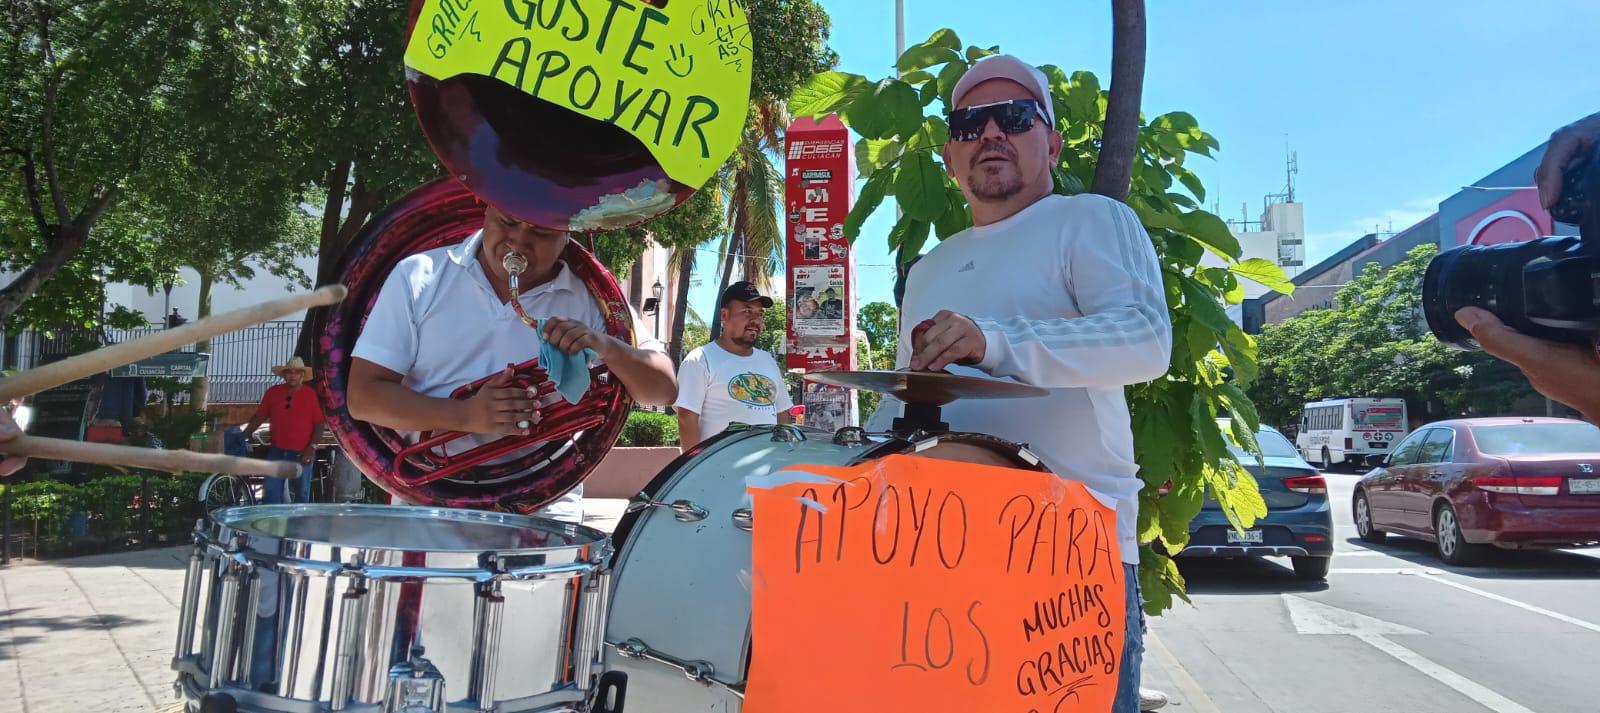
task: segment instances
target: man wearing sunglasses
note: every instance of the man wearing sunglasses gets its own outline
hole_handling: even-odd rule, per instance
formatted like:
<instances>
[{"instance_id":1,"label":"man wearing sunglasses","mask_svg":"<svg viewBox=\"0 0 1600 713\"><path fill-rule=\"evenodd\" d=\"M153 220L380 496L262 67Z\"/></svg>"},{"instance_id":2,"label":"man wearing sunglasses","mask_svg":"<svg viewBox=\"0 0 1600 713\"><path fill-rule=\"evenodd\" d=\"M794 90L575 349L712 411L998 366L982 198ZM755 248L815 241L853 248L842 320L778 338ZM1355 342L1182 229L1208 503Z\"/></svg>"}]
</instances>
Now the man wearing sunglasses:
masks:
<instances>
[{"instance_id":1,"label":"man wearing sunglasses","mask_svg":"<svg viewBox=\"0 0 1600 713\"><path fill-rule=\"evenodd\" d=\"M1137 497L1140 487L1124 387L1162 377L1168 368L1171 332L1158 261L1149 238L1128 206L1099 195L1054 196L1051 169L1058 161L1064 140L1054 125L1048 81L1039 70L1004 54L977 62L954 87L944 162L970 204L974 227L946 239L916 263L906 278L897 366L1016 381L1049 389L1047 397L1022 400L963 400L944 407L943 415L953 430L988 433L1029 445L1055 474L1082 482L1116 513L1125 577L1128 620L1115 713L1152 710L1166 702L1156 691L1141 706L1138 678L1142 656L1143 622L1137 586ZM868 428L883 426L901 410L887 398Z\"/></svg>"}]
</instances>

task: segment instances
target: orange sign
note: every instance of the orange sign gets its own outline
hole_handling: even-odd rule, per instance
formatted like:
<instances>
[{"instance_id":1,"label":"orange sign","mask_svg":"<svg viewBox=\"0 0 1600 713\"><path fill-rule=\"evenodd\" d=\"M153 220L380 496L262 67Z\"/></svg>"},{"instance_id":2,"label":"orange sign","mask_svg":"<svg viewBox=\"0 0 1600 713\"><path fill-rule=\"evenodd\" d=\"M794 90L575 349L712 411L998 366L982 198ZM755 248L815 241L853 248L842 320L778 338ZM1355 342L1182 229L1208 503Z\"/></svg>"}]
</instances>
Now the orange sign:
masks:
<instances>
[{"instance_id":1,"label":"orange sign","mask_svg":"<svg viewBox=\"0 0 1600 713\"><path fill-rule=\"evenodd\" d=\"M1079 484L1050 474L899 455L848 468L798 466L749 484L754 504L752 658L744 710L756 713L813 713L817 711L967 711L1035 713L1111 711L1125 630L1125 584L1113 513Z\"/></svg>"}]
</instances>

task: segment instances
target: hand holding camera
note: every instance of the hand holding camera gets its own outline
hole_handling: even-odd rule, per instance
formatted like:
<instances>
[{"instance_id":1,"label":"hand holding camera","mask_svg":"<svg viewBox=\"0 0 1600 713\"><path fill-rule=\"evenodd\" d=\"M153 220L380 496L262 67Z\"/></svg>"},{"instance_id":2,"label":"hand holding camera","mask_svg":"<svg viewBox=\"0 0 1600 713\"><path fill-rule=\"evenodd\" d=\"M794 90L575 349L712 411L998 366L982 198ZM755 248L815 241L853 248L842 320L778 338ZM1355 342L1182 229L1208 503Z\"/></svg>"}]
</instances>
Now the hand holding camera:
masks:
<instances>
[{"instance_id":1,"label":"hand holding camera","mask_svg":"<svg viewBox=\"0 0 1600 713\"><path fill-rule=\"evenodd\" d=\"M1579 410L1589 421L1600 422L1600 358L1595 343L1600 334L1600 113L1566 126L1554 133L1535 175L1542 203L1557 221L1579 225L1580 237L1544 238L1523 243L1462 247L1440 254L1429 266L1423 289L1424 312L1430 328L1439 340L1462 349L1480 348L1519 367L1539 392Z\"/></svg>"}]
</instances>

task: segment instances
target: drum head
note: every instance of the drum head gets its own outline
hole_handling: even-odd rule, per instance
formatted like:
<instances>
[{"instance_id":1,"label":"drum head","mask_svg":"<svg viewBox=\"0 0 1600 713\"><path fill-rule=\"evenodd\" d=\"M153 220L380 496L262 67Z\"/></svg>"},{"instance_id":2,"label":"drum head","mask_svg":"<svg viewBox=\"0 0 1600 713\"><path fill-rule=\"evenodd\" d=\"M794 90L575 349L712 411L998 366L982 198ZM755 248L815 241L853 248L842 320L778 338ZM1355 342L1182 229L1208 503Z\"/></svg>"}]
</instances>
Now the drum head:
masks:
<instances>
[{"instance_id":1,"label":"drum head","mask_svg":"<svg viewBox=\"0 0 1600 713\"><path fill-rule=\"evenodd\" d=\"M509 551L575 547L595 544L607 539L601 531L542 518L471 510L376 505L267 505L230 508L212 514L216 524L246 534L302 542L368 549L443 552Z\"/></svg>"}]
</instances>

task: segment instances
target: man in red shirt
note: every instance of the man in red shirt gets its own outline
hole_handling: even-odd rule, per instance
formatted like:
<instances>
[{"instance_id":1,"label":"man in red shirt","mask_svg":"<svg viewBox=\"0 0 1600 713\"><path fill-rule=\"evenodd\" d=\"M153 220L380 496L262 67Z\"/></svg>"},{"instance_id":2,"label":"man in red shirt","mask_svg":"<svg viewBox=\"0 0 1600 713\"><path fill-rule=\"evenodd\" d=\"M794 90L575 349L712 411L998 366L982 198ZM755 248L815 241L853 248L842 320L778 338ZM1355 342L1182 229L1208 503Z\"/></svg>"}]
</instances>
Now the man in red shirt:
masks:
<instances>
[{"instance_id":1,"label":"man in red shirt","mask_svg":"<svg viewBox=\"0 0 1600 713\"><path fill-rule=\"evenodd\" d=\"M266 420L271 422L271 446L267 455L268 460L297 461L303 465L301 476L293 481L295 485L293 502L305 503L311 500L311 470L316 444L322 439L325 417L316 392L304 383L311 377L311 370L300 357L292 357L284 366L272 367L273 373L284 379L284 383L267 389L255 414L242 431L247 440ZM284 480L269 477L265 483L265 502L270 503L287 503Z\"/></svg>"}]
</instances>

